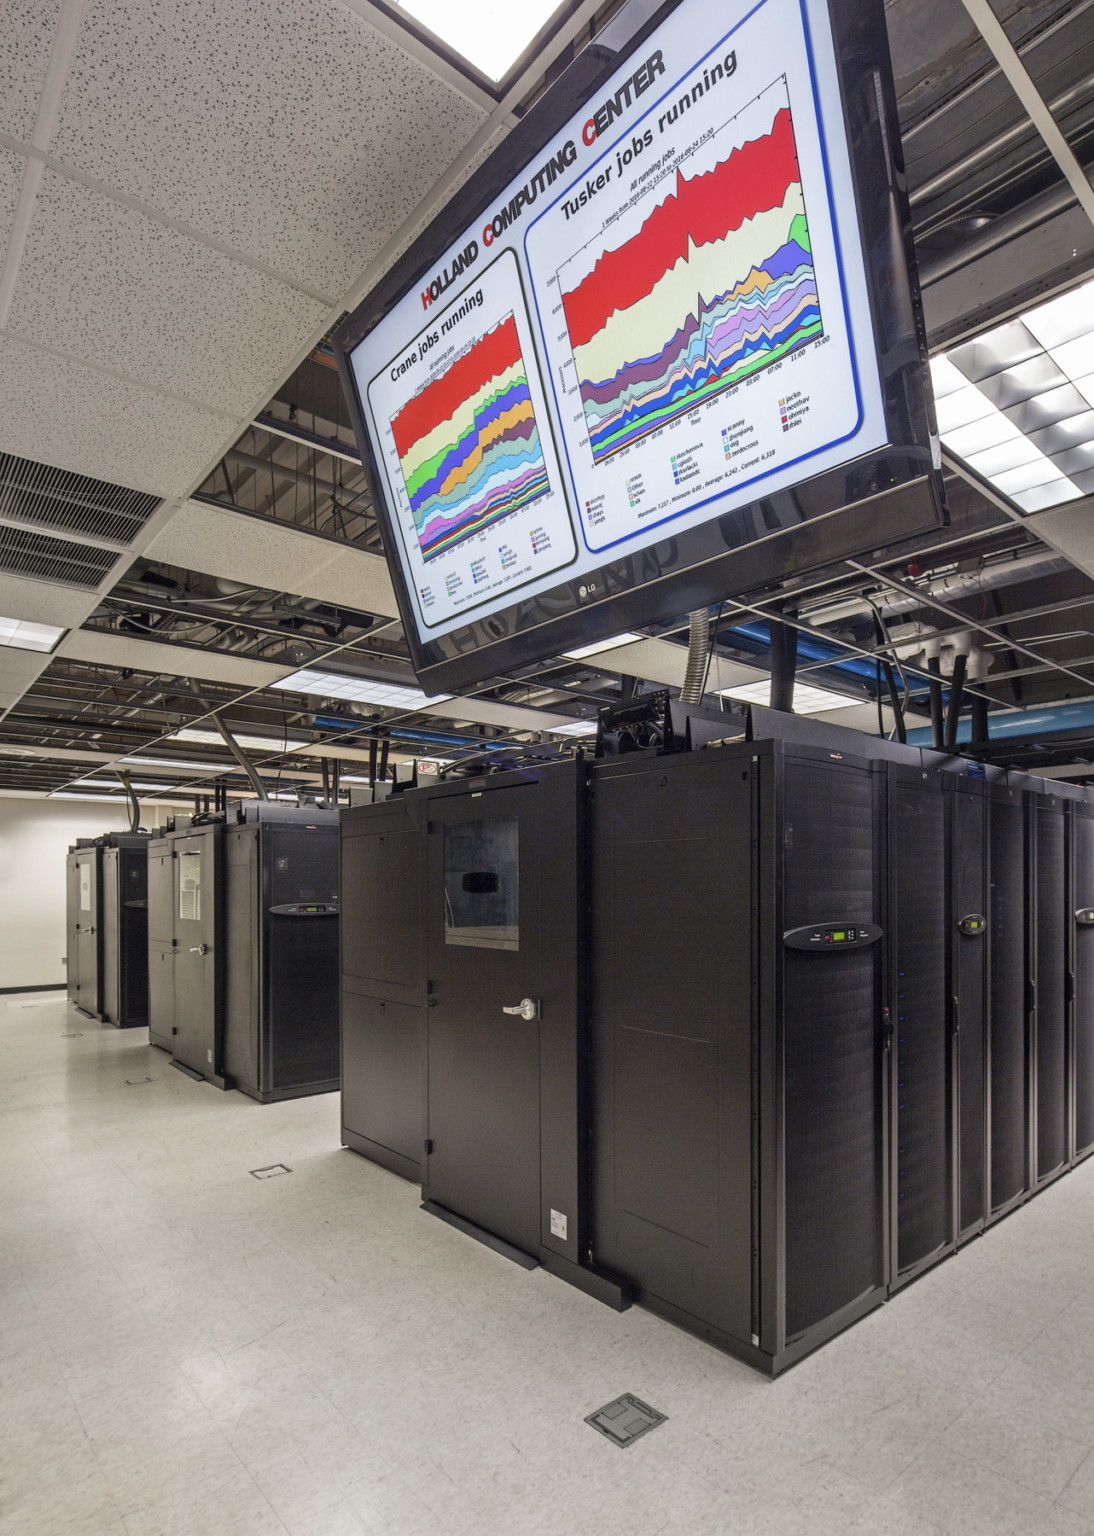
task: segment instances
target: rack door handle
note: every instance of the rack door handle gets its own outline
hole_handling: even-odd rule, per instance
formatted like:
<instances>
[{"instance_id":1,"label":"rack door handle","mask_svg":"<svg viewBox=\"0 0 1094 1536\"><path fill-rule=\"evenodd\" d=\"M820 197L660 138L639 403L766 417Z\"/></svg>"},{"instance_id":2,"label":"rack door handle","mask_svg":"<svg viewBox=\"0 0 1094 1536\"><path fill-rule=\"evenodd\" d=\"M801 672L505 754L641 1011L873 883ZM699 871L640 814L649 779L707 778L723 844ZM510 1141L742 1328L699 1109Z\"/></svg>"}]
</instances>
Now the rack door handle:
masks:
<instances>
[{"instance_id":1,"label":"rack door handle","mask_svg":"<svg viewBox=\"0 0 1094 1536\"><path fill-rule=\"evenodd\" d=\"M208 953L209 946L203 942L202 944L189 948L189 952L195 954L204 955Z\"/></svg>"},{"instance_id":2,"label":"rack door handle","mask_svg":"<svg viewBox=\"0 0 1094 1536\"><path fill-rule=\"evenodd\" d=\"M505 1014L519 1017L528 1022L536 1020L540 1017L540 1003L536 1000L526 997L516 1006L503 1006L502 1010Z\"/></svg>"}]
</instances>

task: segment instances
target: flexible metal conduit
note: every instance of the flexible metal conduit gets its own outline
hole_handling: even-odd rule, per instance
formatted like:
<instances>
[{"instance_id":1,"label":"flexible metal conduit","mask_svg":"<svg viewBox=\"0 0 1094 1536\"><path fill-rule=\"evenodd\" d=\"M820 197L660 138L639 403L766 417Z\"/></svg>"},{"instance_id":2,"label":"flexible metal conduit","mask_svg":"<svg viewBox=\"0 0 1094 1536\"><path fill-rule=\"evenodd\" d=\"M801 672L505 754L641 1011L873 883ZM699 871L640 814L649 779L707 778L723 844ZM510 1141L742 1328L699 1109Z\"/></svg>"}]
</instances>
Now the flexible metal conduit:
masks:
<instances>
[{"instance_id":1,"label":"flexible metal conduit","mask_svg":"<svg viewBox=\"0 0 1094 1536\"><path fill-rule=\"evenodd\" d=\"M253 765L239 746L218 713L214 712L211 717L225 744L232 755L246 774L260 801L267 801L269 797L261 777Z\"/></svg>"},{"instance_id":2,"label":"flexible metal conduit","mask_svg":"<svg viewBox=\"0 0 1094 1536\"><path fill-rule=\"evenodd\" d=\"M709 608L692 611L689 617L689 644L685 678L680 694L680 701L687 704L699 704L703 696L709 662L711 627Z\"/></svg>"}]
</instances>

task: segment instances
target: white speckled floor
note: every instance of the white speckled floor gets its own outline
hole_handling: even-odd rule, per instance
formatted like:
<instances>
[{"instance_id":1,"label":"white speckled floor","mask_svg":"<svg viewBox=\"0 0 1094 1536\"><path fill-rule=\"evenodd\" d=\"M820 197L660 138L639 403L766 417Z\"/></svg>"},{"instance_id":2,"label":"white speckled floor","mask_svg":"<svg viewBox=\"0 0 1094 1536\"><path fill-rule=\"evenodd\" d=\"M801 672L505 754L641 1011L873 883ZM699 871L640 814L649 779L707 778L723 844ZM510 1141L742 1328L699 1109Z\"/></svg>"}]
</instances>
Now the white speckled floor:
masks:
<instances>
[{"instance_id":1,"label":"white speckled floor","mask_svg":"<svg viewBox=\"0 0 1094 1536\"><path fill-rule=\"evenodd\" d=\"M1094 1536L1094 1164L1080 1170L775 1384L636 1308L620 1316L539 1271L527 1273L418 1210L417 1190L339 1147L336 1095L265 1107L184 1078L137 1032L121 1032L86 1021L53 993L0 997L0 1531L10 1536L570 1536L729 1536L1082 1536ZM623 1452L583 1424L583 1416L625 1390L666 1412L668 1422ZM248 1170L279 1161L293 1174L260 1182Z\"/></svg>"}]
</instances>

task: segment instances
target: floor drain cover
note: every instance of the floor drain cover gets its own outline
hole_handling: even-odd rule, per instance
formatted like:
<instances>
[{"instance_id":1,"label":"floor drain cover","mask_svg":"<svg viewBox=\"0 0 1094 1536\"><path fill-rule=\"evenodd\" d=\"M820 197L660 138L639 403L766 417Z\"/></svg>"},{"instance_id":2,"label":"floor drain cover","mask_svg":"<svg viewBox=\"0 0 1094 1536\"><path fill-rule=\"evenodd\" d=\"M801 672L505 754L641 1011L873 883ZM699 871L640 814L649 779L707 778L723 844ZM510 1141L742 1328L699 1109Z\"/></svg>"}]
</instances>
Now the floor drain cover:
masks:
<instances>
[{"instance_id":1,"label":"floor drain cover","mask_svg":"<svg viewBox=\"0 0 1094 1536\"><path fill-rule=\"evenodd\" d=\"M621 1448L626 1447L643 1434L665 1422L667 1417L629 1393L619 1397L587 1417L584 1421Z\"/></svg>"},{"instance_id":2,"label":"floor drain cover","mask_svg":"<svg viewBox=\"0 0 1094 1536\"><path fill-rule=\"evenodd\" d=\"M292 1171L289 1167L283 1164L277 1164L253 1170L250 1170L251 1176L260 1179L266 1179L289 1173Z\"/></svg>"}]
</instances>

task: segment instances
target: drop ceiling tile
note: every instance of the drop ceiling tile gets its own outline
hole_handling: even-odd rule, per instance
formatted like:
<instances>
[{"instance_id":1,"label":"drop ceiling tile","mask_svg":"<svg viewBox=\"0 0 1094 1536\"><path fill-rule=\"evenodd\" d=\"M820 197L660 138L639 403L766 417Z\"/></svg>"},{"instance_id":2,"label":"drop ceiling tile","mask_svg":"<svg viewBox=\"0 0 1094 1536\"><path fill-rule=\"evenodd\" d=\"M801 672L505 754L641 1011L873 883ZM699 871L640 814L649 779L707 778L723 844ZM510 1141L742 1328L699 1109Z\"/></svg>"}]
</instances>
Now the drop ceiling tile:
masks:
<instances>
[{"instance_id":1,"label":"drop ceiling tile","mask_svg":"<svg viewBox=\"0 0 1094 1536\"><path fill-rule=\"evenodd\" d=\"M485 112L336 0L220 0L214 7L205 0L91 0L76 48L50 150L59 159L323 293L339 294L384 244L484 119Z\"/></svg>"},{"instance_id":2,"label":"drop ceiling tile","mask_svg":"<svg viewBox=\"0 0 1094 1536\"><path fill-rule=\"evenodd\" d=\"M213 409L244 415L328 316L328 310L313 299L108 197L46 170L32 219L8 321L8 330Z\"/></svg>"},{"instance_id":3,"label":"drop ceiling tile","mask_svg":"<svg viewBox=\"0 0 1094 1536\"><path fill-rule=\"evenodd\" d=\"M18 201L25 159L0 146L0 266L9 241Z\"/></svg>"},{"instance_id":4,"label":"drop ceiling tile","mask_svg":"<svg viewBox=\"0 0 1094 1536\"><path fill-rule=\"evenodd\" d=\"M99 665L133 669L145 673L195 678L247 687L264 687L286 675L292 669L221 652L191 648L140 639L104 631L77 630L62 641L55 655Z\"/></svg>"},{"instance_id":5,"label":"drop ceiling tile","mask_svg":"<svg viewBox=\"0 0 1094 1536\"><path fill-rule=\"evenodd\" d=\"M195 501L187 501L145 551L157 561L278 591L352 607L379 616L396 617L397 609L384 558L324 540L274 521L249 517Z\"/></svg>"},{"instance_id":6,"label":"drop ceiling tile","mask_svg":"<svg viewBox=\"0 0 1094 1536\"><path fill-rule=\"evenodd\" d=\"M35 623L50 624L67 628L77 626L86 618L93 604L86 591L16 577L0 572L0 617Z\"/></svg>"},{"instance_id":7,"label":"drop ceiling tile","mask_svg":"<svg viewBox=\"0 0 1094 1536\"><path fill-rule=\"evenodd\" d=\"M62 0L5 0L0 37L0 130L19 140L29 141L34 129L41 92L47 72L56 24L62 8Z\"/></svg>"},{"instance_id":8,"label":"drop ceiling tile","mask_svg":"<svg viewBox=\"0 0 1094 1536\"><path fill-rule=\"evenodd\" d=\"M0 336L0 450L168 498L187 494L224 449L233 425L225 418L106 375L13 338Z\"/></svg>"}]
</instances>

